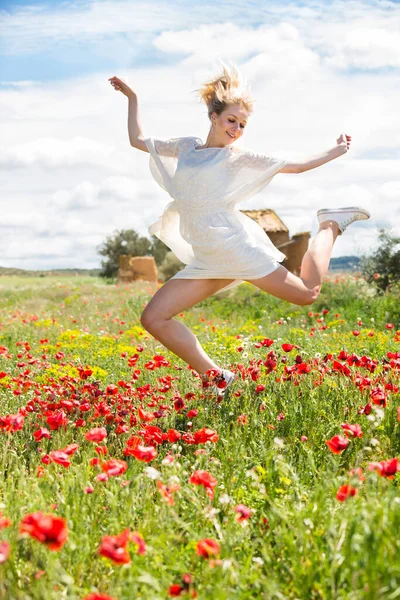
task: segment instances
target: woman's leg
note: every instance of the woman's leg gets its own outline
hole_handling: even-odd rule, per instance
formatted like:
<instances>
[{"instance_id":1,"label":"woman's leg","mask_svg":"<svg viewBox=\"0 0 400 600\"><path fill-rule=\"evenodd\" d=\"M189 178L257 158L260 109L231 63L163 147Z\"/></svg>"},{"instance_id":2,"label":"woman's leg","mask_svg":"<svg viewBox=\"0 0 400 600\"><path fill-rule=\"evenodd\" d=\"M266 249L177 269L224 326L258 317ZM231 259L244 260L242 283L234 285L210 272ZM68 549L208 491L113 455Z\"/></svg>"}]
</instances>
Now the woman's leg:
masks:
<instances>
[{"instance_id":1,"label":"woman's leg","mask_svg":"<svg viewBox=\"0 0 400 600\"><path fill-rule=\"evenodd\" d=\"M339 232L338 224L334 221L325 221L320 224L319 230L303 258L299 277L288 271L285 267L281 266L270 274L258 279L248 281L263 290L281 299L300 305L308 305L313 303L319 295L323 280L328 270L332 249Z\"/></svg>"},{"instance_id":2,"label":"woman's leg","mask_svg":"<svg viewBox=\"0 0 400 600\"><path fill-rule=\"evenodd\" d=\"M181 358L191 366L200 374L205 374L208 369L220 369L213 360L208 356L195 336L186 325L171 318L186 309L191 307L210 296L234 280L220 279L208 279L204 280L198 279L170 279L154 295L144 310L140 319L143 327L172 352Z\"/></svg>"}]
</instances>

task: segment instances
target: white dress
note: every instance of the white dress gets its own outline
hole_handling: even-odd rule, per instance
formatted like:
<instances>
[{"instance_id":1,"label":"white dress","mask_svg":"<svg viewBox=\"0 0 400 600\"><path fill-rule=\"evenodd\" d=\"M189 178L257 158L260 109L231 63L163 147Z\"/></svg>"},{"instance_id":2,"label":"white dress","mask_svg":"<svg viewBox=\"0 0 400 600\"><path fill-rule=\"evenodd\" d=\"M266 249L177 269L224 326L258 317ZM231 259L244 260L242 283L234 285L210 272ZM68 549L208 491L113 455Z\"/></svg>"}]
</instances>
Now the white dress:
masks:
<instances>
[{"instance_id":1,"label":"white dress","mask_svg":"<svg viewBox=\"0 0 400 600\"><path fill-rule=\"evenodd\" d=\"M155 180L173 198L157 221L148 228L149 233L153 234L165 243L186 266L171 279L234 279L231 283L221 289L216 294L240 284L247 280L257 279L273 272L286 257L276 248L262 228L254 221L236 209L235 205L253 196L269 184L276 173L286 165L287 161L247 151L231 146L220 148L196 148L203 143L198 137L185 137L162 140L149 137L144 140L150 154L150 170Z\"/></svg>"}]
</instances>

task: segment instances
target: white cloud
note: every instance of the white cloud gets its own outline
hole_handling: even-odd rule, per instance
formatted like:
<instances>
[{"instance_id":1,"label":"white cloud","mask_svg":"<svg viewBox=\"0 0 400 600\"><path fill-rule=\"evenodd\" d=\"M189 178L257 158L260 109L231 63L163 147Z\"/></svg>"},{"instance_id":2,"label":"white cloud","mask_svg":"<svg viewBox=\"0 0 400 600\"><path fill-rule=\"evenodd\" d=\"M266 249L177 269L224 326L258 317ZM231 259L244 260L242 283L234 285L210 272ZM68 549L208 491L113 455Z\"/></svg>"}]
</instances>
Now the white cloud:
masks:
<instances>
[{"instance_id":1,"label":"white cloud","mask_svg":"<svg viewBox=\"0 0 400 600\"><path fill-rule=\"evenodd\" d=\"M0 152L0 169L13 169L36 166L47 169L62 168L91 165L101 166L106 164L107 160L114 150L114 147L104 143L101 143L78 136L74 138L66 140L60 140L49 137L36 139L25 143L3 148Z\"/></svg>"},{"instance_id":2,"label":"white cloud","mask_svg":"<svg viewBox=\"0 0 400 600\"><path fill-rule=\"evenodd\" d=\"M3 182L2 219L0 225L0 264L20 266L93 266L101 261L95 247L116 229L134 228L143 236L170 199L149 176L148 155L130 147L127 130L127 99L113 90L106 79L116 73L137 91L143 134L163 138L195 134L205 140L209 129L205 106L197 104L192 92L211 74L217 58L236 60L250 84L257 103L241 145L247 148L294 160L305 159L332 147L343 130L353 136L351 151L337 160L301 175L279 175L266 191L239 208L274 207L293 233L305 230L316 231L316 208L356 204L371 210L372 220L354 225L338 241L333 255L353 254L360 248L372 249L377 237L377 226L390 223L394 215L400 216L398 163L400 138L398 74L396 70L399 45L395 22L400 13L400 6L387 3L334 2L328 6L316 3L306 6L260 4L256 11L243 12L238 3L188 6L183 17L173 4L142 3L127 1L64 4L62 8L30 7L3 14L2 44L6 55L20 55L51 47L52 54L63 53L68 61L67 44L95 44L98 55L110 53L115 56L116 72L100 72L38 83L27 78L0 83L0 122L3 148L0 154ZM129 54L124 58L123 47L135 43L135 52L158 51L169 64L117 68L122 61L129 66ZM365 45L361 33L368 31L370 44ZM392 67L381 72L377 67Z\"/></svg>"}]
</instances>

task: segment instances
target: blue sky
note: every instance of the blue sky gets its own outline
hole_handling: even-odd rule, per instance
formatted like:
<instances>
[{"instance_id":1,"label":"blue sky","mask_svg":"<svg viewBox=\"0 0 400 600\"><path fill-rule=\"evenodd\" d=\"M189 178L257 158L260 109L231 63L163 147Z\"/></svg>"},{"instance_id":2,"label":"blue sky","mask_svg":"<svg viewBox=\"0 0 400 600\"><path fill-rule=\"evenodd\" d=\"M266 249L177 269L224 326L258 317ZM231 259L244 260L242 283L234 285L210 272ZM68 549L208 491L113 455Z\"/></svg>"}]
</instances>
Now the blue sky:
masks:
<instances>
[{"instance_id":1,"label":"blue sky","mask_svg":"<svg viewBox=\"0 0 400 600\"><path fill-rule=\"evenodd\" d=\"M2 219L0 226L0 265L33 268L97 266L101 263L96 249L109 233L129 225L145 236L148 226L159 216L169 199L150 177L147 156L127 144L126 99L109 86L107 78L118 74L138 91L144 134L164 138L186 135L208 136L206 109L198 103L192 93L217 67L217 59L234 60L248 79L257 101L255 113L243 139L247 148L295 160L307 158L330 148L343 130L353 136L351 151L345 157L297 177L278 175L266 191L239 208L275 208L293 233L304 230L316 231L315 211L322 206L359 204L374 212L371 220L352 227L335 246L334 256L363 253L376 245L378 227L400 222L399 141L400 2L378 1L249 2L141 1L134 0L25 2L1 0L0 5L0 166L3 184Z\"/></svg>"}]
</instances>

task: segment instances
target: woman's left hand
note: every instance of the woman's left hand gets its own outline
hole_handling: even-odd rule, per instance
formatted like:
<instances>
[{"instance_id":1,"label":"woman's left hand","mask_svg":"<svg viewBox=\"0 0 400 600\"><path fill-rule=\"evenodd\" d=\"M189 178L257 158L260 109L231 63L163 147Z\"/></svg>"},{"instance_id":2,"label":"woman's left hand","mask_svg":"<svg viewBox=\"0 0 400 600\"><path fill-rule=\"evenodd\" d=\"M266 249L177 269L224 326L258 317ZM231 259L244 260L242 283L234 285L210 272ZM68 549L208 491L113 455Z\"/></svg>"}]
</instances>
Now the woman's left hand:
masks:
<instances>
[{"instance_id":1,"label":"woman's left hand","mask_svg":"<svg viewBox=\"0 0 400 600\"><path fill-rule=\"evenodd\" d=\"M342 133L337 140L337 145L341 147L343 149L343 153L347 152L349 150L351 141L351 136L350 136L346 134Z\"/></svg>"}]
</instances>

